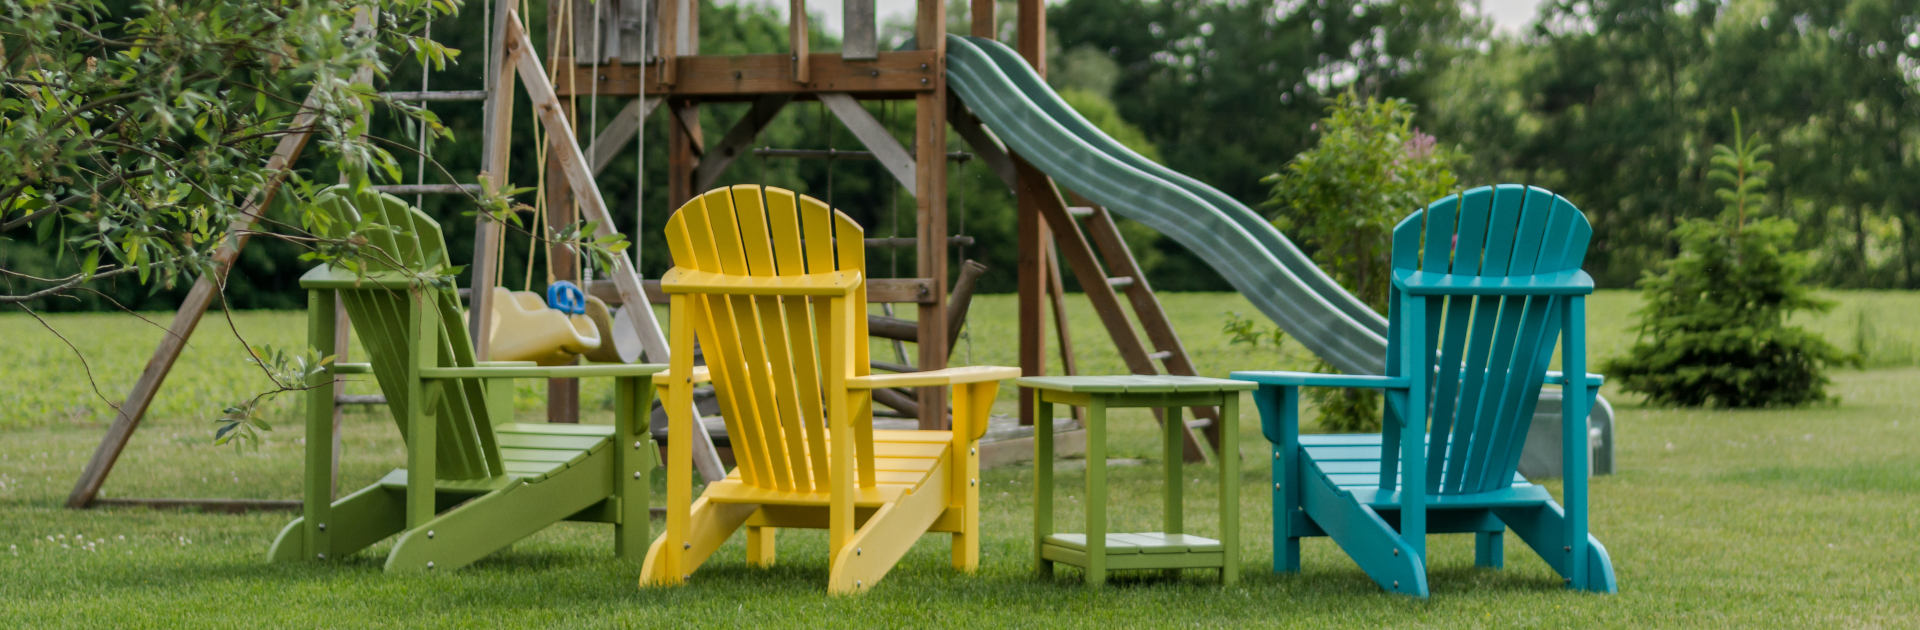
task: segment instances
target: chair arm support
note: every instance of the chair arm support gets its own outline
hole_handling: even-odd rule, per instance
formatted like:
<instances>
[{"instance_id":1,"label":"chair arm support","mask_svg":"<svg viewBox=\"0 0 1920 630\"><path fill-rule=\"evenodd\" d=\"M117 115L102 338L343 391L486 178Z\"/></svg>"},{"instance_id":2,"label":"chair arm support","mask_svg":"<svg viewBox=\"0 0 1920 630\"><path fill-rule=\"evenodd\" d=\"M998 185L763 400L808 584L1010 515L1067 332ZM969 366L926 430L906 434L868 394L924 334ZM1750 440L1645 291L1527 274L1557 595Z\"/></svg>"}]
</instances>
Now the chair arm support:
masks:
<instances>
[{"instance_id":1,"label":"chair arm support","mask_svg":"<svg viewBox=\"0 0 1920 630\"><path fill-rule=\"evenodd\" d=\"M1405 377L1394 376L1326 374L1282 371L1235 371L1230 374L1230 378L1259 383L1263 385L1299 387L1330 387L1384 389L1405 389L1409 387L1409 380Z\"/></svg>"},{"instance_id":2,"label":"chair arm support","mask_svg":"<svg viewBox=\"0 0 1920 630\"><path fill-rule=\"evenodd\" d=\"M651 376L667 369L666 364L594 364L590 365L555 366L522 365L506 366L449 367L422 368L420 372L423 378L432 379L532 378L633 377Z\"/></svg>"},{"instance_id":3,"label":"chair arm support","mask_svg":"<svg viewBox=\"0 0 1920 630\"><path fill-rule=\"evenodd\" d=\"M1567 380L1562 372L1556 371L1548 371L1545 377L1545 384L1554 385L1563 385L1567 384ZM1604 376L1600 374L1590 373L1586 373L1585 380L1585 384L1590 387L1599 387L1603 385L1605 380Z\"/></svg>"},{"instance_id":4,"label":"chair arm support","mask_svg":"<svg viewBox=\"0 0 1920 630\"><path fill-rule=\"evenodd\" d=\"M1019 377L1019 368L1000 366L967 366L941 369L932 371L869 375L852 377L847 380L847 388L857 390L864 390L903 387L947 386L988 381L999 381Z\"/></svg>"},{"instance_id":5,"label":"chair arm support","mask_svg":"<svg viewBox=\"0 0 1920 630\"><path fill-rule=\"evenodd\" d=\"M1593 293L1594 285L1590 276L1580 269L1532 275L1503 277L1491 276L1471 276L1437 273L1403 269L1394 271L1392 280L1395 287L1411 295L1423 296L1476 295L1585 295Z\"/></svg>"},{"instance_id":6,"label":"chair arm support","mask_svg":"<svg viewBox=\"0 0 1920 630\"><path fill-rule=\"evenodd\" d=\"M692 367L690 378L686 379L689 384L709 383L712 379L708 366L701 365ZM678 375L670 371L657 372L652 375L652 383L657 387L666 386L672 384L679 379Z\"/></svg>"}]
</instances>

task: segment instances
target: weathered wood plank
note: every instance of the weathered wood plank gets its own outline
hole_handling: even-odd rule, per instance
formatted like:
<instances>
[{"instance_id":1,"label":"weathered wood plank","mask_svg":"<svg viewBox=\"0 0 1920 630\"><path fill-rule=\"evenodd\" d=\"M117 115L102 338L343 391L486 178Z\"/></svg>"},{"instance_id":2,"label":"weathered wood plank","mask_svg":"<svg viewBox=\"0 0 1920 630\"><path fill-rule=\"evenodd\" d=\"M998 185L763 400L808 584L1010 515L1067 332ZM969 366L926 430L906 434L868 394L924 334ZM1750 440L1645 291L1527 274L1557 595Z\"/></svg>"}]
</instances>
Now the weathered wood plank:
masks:
<instances>
[{"instance_id":1,"label":"weathered wood plank","mask_svg":"<svg viewBox=\"0 0 1920 630\"><path fill-rule=\"evenodd\" d=\"M640 127L661 104L662 99L655 97L631 99L595 137L589 148L591 155L591 172L597 176L615 156L634 140Z\"/></svg>"},{"instance_id":2,"label":"weathered wood plank","mask_svg":"<svg viewBox=\"0 0 1920 630\"><path fill-rule=\"evenodd\" d=\"M876 160L905 188L918 191L916 157L908 152L876 118L849 95L842 93L822 93L817 95L820 100L874 155ZM944 171L944 142L930 159ZM941 243L944 244L944 224L941 228ZM944 122L941 127L944 132Z\"/></svg>"},{"instance_id":3,"label":"weathered wood plank","mask_svg":"<svg viewBox=\"0 0 1920 630\"><path fill-rule=\"evenodd\" d=\"M798 82L791 54L679 57L646 70L646 94L654 96L680 96L712 99L776 93L797 94L827 91L864 95L902 95L931 91L937 79L938 60L927 51L883 51L870 60L849 60L834 52L808 55L808 83ZM559 96L592 92L593 82L598 81L597 93L603 96L635 96L641 93L640 66L626 63L602 65L596 75L592 69L563 60L556 63L562 76L556 81ZM568 72L577 75L569 83Z\"/></svg>"},{"instance_id":4,"label":"weathered wood plank","mask_svg":"<svg viewBox=\"0 0 1920 630\"><path fill-rule=\"evenodd\" d=\"M879 53L878 49L875 10L875 2L854 0L843 2L843 19L842 58L850 60L868 60L875 59Z\"/></svg>"}]
</instances>

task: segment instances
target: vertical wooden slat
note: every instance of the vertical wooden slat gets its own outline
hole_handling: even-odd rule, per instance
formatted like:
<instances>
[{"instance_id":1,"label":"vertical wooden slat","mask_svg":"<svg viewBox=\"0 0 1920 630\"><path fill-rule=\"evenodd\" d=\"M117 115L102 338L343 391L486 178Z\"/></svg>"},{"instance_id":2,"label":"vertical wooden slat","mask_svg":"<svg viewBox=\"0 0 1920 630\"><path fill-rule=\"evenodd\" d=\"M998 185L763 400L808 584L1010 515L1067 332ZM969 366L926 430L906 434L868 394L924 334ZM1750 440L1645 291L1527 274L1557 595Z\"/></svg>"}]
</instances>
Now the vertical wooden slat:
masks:
<instances>
[{"instance_id":1,"label":"vertical wooden slat","mask_svg":"<svg viewBox=\"0 0 1920 630\"><path fill-rule=\"evenodd\" d=\"M1462 396L1461 388L1465 375L1462 371L1463 356L1474 298L1469 295L1447 298L1444 329L1437 341L1440 352L1429 441L1427 484L1429 492L1444 492L1444 469L1456 436L1454 428ZM1457 229L1449 236L1453 244L1449 272L1477 276L1482 255L1481 249L1492 195L1490 190L1477 189L1454 200L1444 200L1439 203L1455 203L1458 207Z\"/></svg>"},{"instance_id":2,"label":"vertical wooden slat","mask_svg":"<svg viewBox=\"0 0 1920 630\"><path fill-rule=\"evenodd\" d=\"M1527 298L1514 297L1503 300L1497 325L1491 340L1492 347L1488 365L1485 397L1476 421L1475 441L1468 455L1463 488L1468 492L1485 491L1497 484L1491 462L1502 433L1500 420L1519 402L1515 399L1522 376L1512 371L1515 352L1524 352L1517 344L1529 326ZM1537 243L1543 232L1551 200L1545 203L1531 191L1527 191L1515 228L1505 269L1494 267L1500 276L1531 273L1538 254Z\"/></svg>"},{"instance_id":3,"label":"vertical wooden slat","mask_svg":"<svg viewBox=\"0 0 1920 630\"><path fill-rule=\"evenodd\" d=\"M853 338L851 364L835 370L845 369L850 375L867 375L870 368L870 345L867 341L865 292L864 287L845 298L851 310L851 321L846 324ZM839 269L865 271L864 232L858 224L843 214L834 212L835 239ZM853 428L860 487L872 487L876 484L872 422L856 422ZM866 418L871 416L869 393L861 392L854 396L856 418ZM837 321L832 326L842 326ZM921 347L926 347L923 337ZM943 328L941 340L945 340Z\"/></svg>"},{"instance_id":4,"label":"vertical wooden slat","mask_svg":"<svg viewBox=\"0 0 1920 630\"><path fill-rule=\"evenodd\" d=\"M970 21L970 35L977 37L994 38L998 35L995 31L995 20L996 0L971 0L969 13Z\"/></svg>"},{"instance_id":5,"label":"vertical wooden slat","mask_svg":"<svg viewBox=\"0 0 1920 630\"><path fill-rule=\"evenodd\" d=\"M736 445L735 458L743 471L743 477L762 487L790 488L789 481L772 465L764 422L771 414L761 412L755 398L750 374L765 368L751 362L745 355L744 342L739 335L750 329L751 301L744 296L714 296L707 298L711 309L708 320L713 334L706 338L712 341L702 347L711 366L717 354L727 369L724 382L716 375L716 393L724 387L733 404L738 420L729 424L729 435ZM706 221L704 230L697 230L711 238L712 256L706 269L733 275L745 275L746 269L731 197L724 189L699 196Z\"/></svg>"},{"instance_id":6,"label":"vertical wooden slat","mask_svg":"<svg viewBox=\"0 0 1920 630\"><path fill-rule=\"evenodd\" d=\"M849 0L843 2L843 27L842 58L850 60L871 60L877 58L878 50L875 8L875 1Z\"/></svg>"},{"instance_id":7,"label":"vertical wooden slat","mask_svg":"<svg viewBox=\"0 0 1920 630\"><path fill-rule=\"evenodd\" d=\"M645 44L649 39L652 23L650 10L655 3L648 0L602 0L618 2L614 27L616 31L617 53L616 57L621 63L631 65L644 63L647 53Z\"/></svg>"},{"instance_id":8,"label":"vertical wooden slat","mask_svg":"<svg viewBox=\"0 0 1920 630\"><path fill-rule=\"evenodd\" d=\"M783 404L783 399L790 389L781 385L781 381L792 381L785 354L787 347L778 296L743 296L734 300L737 305L744 305L747 315L739 334L749 368L746 372L767 446L769 463L783 489L808 491L811 487L803 450L798 417L791 404ZM759 186L735 186L727 189L737 220L740 243L746 265L746 275L758 277L776 276L766 216Z\"/></svg>"},{"instance_id":9,"label":"vertical wooden slat","mask_svg":"<svg viewBox=\"0 0 1920 630\"><path fill-rule=\"evenodd\" d=\"M790 0L790 21L789 26L790 48L792 59L793 75L797 83L806 84L811 82L809 67L810 50L808 28L808 17L806 11L805 0ZM856 1L848 4L862 4Z\"/></svg>"}]
</instances>

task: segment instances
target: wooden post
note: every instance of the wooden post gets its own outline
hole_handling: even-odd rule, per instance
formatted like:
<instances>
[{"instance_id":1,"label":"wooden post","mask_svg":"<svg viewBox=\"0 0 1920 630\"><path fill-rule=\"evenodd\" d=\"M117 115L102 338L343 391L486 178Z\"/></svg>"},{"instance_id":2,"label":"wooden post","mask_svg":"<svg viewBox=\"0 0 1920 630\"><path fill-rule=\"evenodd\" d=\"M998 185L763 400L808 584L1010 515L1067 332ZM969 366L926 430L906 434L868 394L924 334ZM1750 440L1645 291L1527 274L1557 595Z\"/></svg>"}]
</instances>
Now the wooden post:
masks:
<instances>
[{"instance_id":1,"label":"wooden post","mask_svg":"<svg viewBox=\"0 0 1920 630\"><path fill-rule=\"evenodd\" d=\"M496 194L506 189L507 170L514 94L513 86L518 55L533 52L519 49L519 41L506 37L509 14L515 6L513 0L495 0L495 23L492 29L492 41L501 48L486 63L485 83L488 95L483 107L484 127L482 149L483 157L482 174L486 179L489 194ZM485 360L490 356L490 340L488 332L491 321L489 289L496 284L499 270L494 269L495 254L501 245L501 231L489 216L476 217L475 243L473 251L468 320L469 333L478 359Z\"/></svg>"},{"instance_id":2,"label":"wooden post","mask_svg":"<svg viewBox=\"0 0 1920 630\"><path fill-rule=\"evenodd\" d=\"M970 34L975 37L996 38L995 27L995 18L996 0L971 0L970 11Z\"/></svg>"},{"instance_id":3,"label":"wooden post","mask_svg":"<svg viewBox=\"0 0 1920 630\"><path fill-rule=\"evenodd\" d=\"M947 166L945 159L947 140L945 69L936 67L932 75L934 90L916 95L916 124L915 128L918 276L932 280L932 300L918 308L918 356L921 370L946 368L948 355L946 311L948 266L946 186ZM935 64L944 64L945 55L946 11L942 0L919 0L916 38L922 48L934 51ZM923 388L918 392L920 429L947 429L947 391L943 388Z\"/></svg>"},{"instance_id":4,"label":"wooden post","mask_svg":"<svg viewBox=\"0 0 1920 630\"><path fill-rule=\"evenodd\" d=\"M689 101L675 102L669 98L667 105L669 110L668 153L669 166L668 207L676 209L701 192L693 189L699 159L698 155L703 145L698 106ZM675 77L672 70L674 55L698 53L698 3L690 0L662 0L662 24L668 28L662 28L661 49L662 65L659 74L663 83L671 85ZM667 16L667 7L675 7L672 19Z\"/></svg>"},{"instance_id":5,"label":"wooden post","mask_svg":"<svg viewBox=\"0 0 1920 630\"><path fill-rule=\"evenodd\" d=\"M790 50L792 58L794 81L801 84L810 83L809 62L810 52L808 26L808 17L806 13L805 0L790 0Z\"/></svg>"},{"instance_id":6,"label":"wooden post","mask_svg":"<svg viewBox=\"0 0 1920 630\"><path fill-rule=\"evenodd\" d=\"M1039 207L1044 201L1031 192L1043 188L1045 176L1030 168L1016 170L1017 229L1019 348L1019 360L1023 375L1036 376L1044 374L1046 367L1045 320L1044 313L1048 284L1048 247L1052 240L1046 223L1042 220ZM1045 76L1044 55L1045 8L1042 0L1020 0L1018 7L1018 35L1019 51L1041 76ZM1025 425L1033 424L1035 407L1031 390L1022 388L1020 392L1020 422ZM976 29L980 23L976 15ZM975 2L976 11L981 3Z\"/></svg>"},{"instance_id":7,"label":"wooden post","mask_svg":"<svg viewBox=\"0 0 1920 630\"><path fill-rule=\"evenodd\" d=\"M213 272L197 279L169 326L168 331L126 398L119 407L114 421L80 476L67 501L68 508L84 508L92 504L105 480L209 306L259 217L271 203L310 137L320 103L310 94L288 128L296 131L282 137L266 166L270 178L243 203L239 216L229 224L227 241L213 255Z\"/></svg>"},{"instance_id":8,"label":"wooden post","mask_svg":"<svg viewBox=\"0 0 1920 630\"><path fill-rule=\"evenodd\" d=\"M878 51L875 4L874 0L852 0L843 2L843 27L842 58L852 60L870 60L878 58Z\"/></svg>"},{"instance_id":9,"label":"wooden post","mask_svg":"<svg viewBox=\"0 0 1920 630\"><path fill-rule=\"evenodd\" d=\"M569 225L578 219L573 196L558 156L550 152L544 161L547 217L544 233L535 238L556 233L555 227ZM613 20L595 21L594 8L604 3L573 0L571 9L574 28L573 63L606 61L605 50L616 43L596 40L595 33L606 33L605 25ZM547 379L547 418L550 423L577 423L579 418L579 379ZM545 250L555 279L571 280L578 269L578 258L570 249L548 245ZM562 0L548 1L549 42L559 41L562 29L560 15ZM593 99L587 98L587 107L594 107ZM611 343L611 339L604 339L603 343ZM596 130L586 129L589 135Z\"/></svg>"}]
</instances>

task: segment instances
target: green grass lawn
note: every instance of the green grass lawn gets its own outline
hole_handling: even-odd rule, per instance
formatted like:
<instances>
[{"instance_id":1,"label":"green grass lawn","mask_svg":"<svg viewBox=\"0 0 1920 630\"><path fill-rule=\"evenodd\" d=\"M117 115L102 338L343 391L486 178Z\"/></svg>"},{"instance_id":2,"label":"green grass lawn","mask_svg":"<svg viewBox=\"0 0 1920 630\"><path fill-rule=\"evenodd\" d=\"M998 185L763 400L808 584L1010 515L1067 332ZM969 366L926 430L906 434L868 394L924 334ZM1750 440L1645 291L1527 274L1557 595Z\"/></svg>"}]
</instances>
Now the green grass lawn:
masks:
<instances>
[{"instance_id":1,"label":"green grass lawn","mask_svg":"<svg viewBox=\"0 0 1920 630\"><path fill-rule=\"evenodd\" d=\"M121 398L162 333L124 315L61 316L50 321L89 358L87 369L30 317L0 315L0 374L0 546L0 626L638 626L644 624L748 626L1109 625L1628 626L1901 626L1920 615L1920 430L1918 332L1900 325L1920 306L1920 293L1841 293L1835 311L1806 321L1845 349L1866 349L1868 370L1835 373L1839 405L1788 411L1679 411L1650 409L1608 387L1619 414L1618 474L1593 481L1592 528L1614 557L1622 593L1608 598L1564 592L1544 564L1515 540L1502 573L1473 569L1470 536L1436 536L1431 545L1433 600L1422 602L1381 594L1330 541L1309 540L1300 576L1272 575L1266 451L1250 404L1242 421L1242 582L1224 590L1204 571L1178 581L1123 574L1106 590L1085 590L1067 568L1052 582L1032 577L1030 468L1004 468L984 473L983 568L976 576L959 576L948 569L944 537L928 537L872 593L852 598L827 597L824 534L783 532L780 568L746 569L737 539L683 588L637 590L638 566L613 560L610 528L573 523L552 528L470 568L437 575L387 576L378 571L383 546L332 565L265 565L265 548L289 514L222 515L123 509L74 512L59 507L111 415L92 391L87 370L107 397ZM279 404L280 427L250 453L210 445L212 415L265 383L243 360L224 319L208 319L106 487L106 496L297 497L300 439L290 403ZM1242 367L1304 367L1298 348L1274 358L1229 345L1218 329L1226 311L1255 314L1238 295L1163 295L1200 370L1215 374ZM346 428L343 487L366 484L399 462L398 438L385 416L357 411ZM985 295L976 302L970 343L956 350L956 362L1007 363L1013 358L1013 300ZM1160 494L1154 465L1113 469L1115 529L1152 528ZM1592 300L1595 359L1621 353L1632 341L1633 293L1606 292ZM252 343L298 344L304 327L299 313L241 313L236 328ZM1089 311L1072 311L1084 371L1116 372L1121 365ZM1114 456L1156 461L1160 453L1147 415L1124 416L1113 438ZM1189 524L1203 534L1214 530L1212 469L1188 468ZM531 384L522 392L522 414L537 415L539 394ZM1055 522L1075 523L1077 502L1067 499ZM1062 467L1063 488L1081 482L1078 468ZM611 396L589 387L585 400L598 408ZM1009 413L1011 396L1003 395L996 412Z\"/></svg>"}]
</instances>

